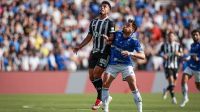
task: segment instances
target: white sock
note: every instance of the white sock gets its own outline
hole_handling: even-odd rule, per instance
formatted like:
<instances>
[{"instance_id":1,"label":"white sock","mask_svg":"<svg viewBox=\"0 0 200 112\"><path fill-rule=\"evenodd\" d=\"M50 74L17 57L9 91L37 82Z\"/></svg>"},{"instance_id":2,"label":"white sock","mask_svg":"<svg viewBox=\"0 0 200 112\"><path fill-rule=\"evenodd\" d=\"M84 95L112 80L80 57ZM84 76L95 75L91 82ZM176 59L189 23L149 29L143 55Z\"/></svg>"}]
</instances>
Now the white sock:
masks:
<instances>
[{"instance_id":1,"label":"white sock","mask_svg":"<svg viewBox=\"0 0 200 112\"><path fill-rule=\"evenodd\" d=\"M109 96L109 92L107 88L102 88L102 102L105 103L106 103L107 100Z\"/></svg>"},{"instance_id":2,"label":"white sock","mask_svg":"<svg viewBox=\"0 0 200 112\"><path fill-rule=\"evenodd\" d=\"M132 92L134 97L134 101L137 107L138 111L138 112L142 112L142 98L139 91L137 90L133 91Z\"/></svg>"},{"instance_id":3,"label":"white sock","mask_svg":"<svg viewBox=\"0 0 200 112\"><path fill-rule=\"evenodd\" d=\"M188 99L188 86L186 82L182 87L182 91L184 98L184 99Z\"/></svg>"},{"instance_id":4,"label":"white sock","mask_svg":"<svg viewBox=\"0 0 200 112\"><path fill-rule=\"evenodd\" d=\"M104 107L104 112L108 112L108 111L109 105L108 107L107 101L109 96L109 92L108 88L102 88L102 100Z\"/></svg>"}]
</instances>

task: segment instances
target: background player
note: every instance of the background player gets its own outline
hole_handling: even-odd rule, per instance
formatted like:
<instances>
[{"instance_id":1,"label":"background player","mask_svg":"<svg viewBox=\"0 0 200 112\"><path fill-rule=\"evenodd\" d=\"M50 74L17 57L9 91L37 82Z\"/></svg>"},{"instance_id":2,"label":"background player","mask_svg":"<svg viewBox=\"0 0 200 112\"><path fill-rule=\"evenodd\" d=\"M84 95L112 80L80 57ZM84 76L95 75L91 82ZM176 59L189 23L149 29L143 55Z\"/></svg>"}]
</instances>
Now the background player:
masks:
<instances>
[{"instance_id":1,"label":"background player","mask_svg":"<svg viewBox=\"0 0 200 112\"><path fill-rule=\"evenodd\" d=\"M159 54L164 60L164 64L163 64L165 72L166 78L168 81L168 85L163 91L163 99L166 99L167 97L167 92L169 91L172 98L172 103L177 104L177 101L174 93L174 89L175 87L178 74L178 72L177 74L179 68L180 62L180 56L182 56L183 55L181 46L180 45L177 41L176 43L176 37L174 33L173 32L169 32L167 35L167 38L165 43L163 43L159 52Z\"/></svg>"},{"instance_id":2,"label":"background player","mask_svg":"<svg viewBox=\"0 0 200 112\"><path fill-rule=\"evenodd\" d=\"M181 104L179 105L182 107L184 107L187 102L189 101L188 94L188 88L187 83L190 78L194 75L195 77L195 81L196 87L200 92L200 30L198 29L194 30L191 33L194 43L191 46L190 54L190 58L188 62L187 63L188 66L184 71L182 78L182 86L183 100Z\"/></svg>"},{"instance_id":3,"label":"background player","mask_svg":"<svg viewBox=\"0 0 200 112\"><path fill-rule=\"evenodd\" d=\"M92 107L93 110L95 110L99 108L102 102L101 101L101 94L102 84L102 80L101 76L104 71L104 70L107 65L109 59L110 49L110 45L107 44L103 37L103 35L107 35L108 37L108 43L111 43L113 37L114 27L113 21L110 20L108 16L109 13L111 9L111 6L109 2L107 1L103 1L101 4L100 14L97 18L92 20L90 24L89 32L87 36L82 42L82 43L75 48L74 47L74 51L75 53L90 42L91 39L93 39L93 48L90 55L89 60L89 77L91 81L96 89L98 93L97 98L95 103Z\"/></svg>"},{"instance_id":4,"label":"background player","mask_svg":"<svg viewBox=\"0 0 200 112\"><path fill-rule=\"evenodd\" d=\"M134 100L137 106L138 110L138 112L142 112L142 99L140 94L137 88L136 83L136 78L133 69L132 63L132 59L130 58L136 58L145 59L145 56L141 48L140 42L132 35L136 30L137 29L136 25L133 20L128 20L128 21L124 27L123 26L123 31L119 31L114 34L114 40L111 49L111 55L108 67L106 68L106 72L103 79L102 99L104 108L104 112L108 112L109 110L109 104L113 97L109 96L109 92L108 90L113 80L117 77L118 73L120 73L121 72L123 77L127 82L131 90L134 97Z\"/></svg>"}]
</instances>

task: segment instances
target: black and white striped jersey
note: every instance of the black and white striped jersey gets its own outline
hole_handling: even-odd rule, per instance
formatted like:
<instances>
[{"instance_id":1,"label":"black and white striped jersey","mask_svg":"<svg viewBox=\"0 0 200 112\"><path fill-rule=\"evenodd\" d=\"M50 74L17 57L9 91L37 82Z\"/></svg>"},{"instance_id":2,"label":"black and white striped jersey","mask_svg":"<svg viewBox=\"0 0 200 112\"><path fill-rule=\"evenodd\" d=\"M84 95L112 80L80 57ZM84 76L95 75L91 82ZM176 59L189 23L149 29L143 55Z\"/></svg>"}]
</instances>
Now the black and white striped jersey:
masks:
<instances>
[{"instance_id":1,"label":"black and white striped jersey","mask_svg":"<svg viewBox=\"0 0 200 112\"><path fill-rule=\"evenodd\" d=\"M107 17L108 18L102 19L97 18L92 20L90 24L89 30L89 34L91 34L93 38L93 46L92 53L100 52L101 53L109 53L110 51L110 45L107 45L104 38L103 39L103 35L111 36L110 35L112 32L113 34L115 30L114 28L114 24L112 20Z\"/></svg>"},{"instance_id":2,"label":"black and white striped jersey","mask_svg":"<svg viewBox=\"0 0 200 112\"><path fill-rule=\"evenodd\" d=\"M180 60L179 56L175 55L176 52L182 52L182 49L179 43L175 42L171 43L163 43L159 52L159 53L162 57L165 53L166 54L168 55L168 59L164 60L164 68L178 69L179 68Z\"/></svg>"}]
</instances>

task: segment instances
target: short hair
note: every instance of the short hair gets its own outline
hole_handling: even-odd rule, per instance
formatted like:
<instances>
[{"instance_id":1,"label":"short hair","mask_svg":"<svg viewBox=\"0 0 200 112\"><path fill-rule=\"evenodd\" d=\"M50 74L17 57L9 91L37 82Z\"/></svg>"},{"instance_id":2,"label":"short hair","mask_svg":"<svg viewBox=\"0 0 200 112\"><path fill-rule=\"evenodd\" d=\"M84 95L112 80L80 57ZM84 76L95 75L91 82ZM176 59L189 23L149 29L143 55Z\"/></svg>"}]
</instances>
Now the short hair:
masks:
<instances>
[{"instance_id":1,"label":"short hair","mask_svg":"<svg viewBox=\"0 0 200 112\"><path fill-rule=\"evenodd\" d=\"M191 36L192 35L197 32L200 34L200 29L195 29L191 32Z\"/></svg>"},{"instance_id":2,"label":"short hair","mask_svg":"<svg viewBox=\"0 0 200 112\"><path fill-rule=\"evenodd\" d=\"M169 31L167 35L168 36L170 36L172 34L176 34L172 31Z\"/></svg>"},{"instance_id":3,"label":"short hair","mask_svg":"<svg viewBox=\"0 0 200 112\"><path fill-rule=\"evenodd\" d=\"M132 19L128 19L128 22L132 23L132 27L134 27L135 28L134 33L137 29L137 26L135 21Z\"/></svg>"},{"instance_id":4,"label":"short hair","mask_svg":"<svg viewBox=\"0 0 200 112\"><path fill-rule=\"evenodd\" d=\"M109 6L110 10L111 9L111 5L108 1L104 1L100 4L102 5L105 4Z\"/></svg>"}]
</instances>

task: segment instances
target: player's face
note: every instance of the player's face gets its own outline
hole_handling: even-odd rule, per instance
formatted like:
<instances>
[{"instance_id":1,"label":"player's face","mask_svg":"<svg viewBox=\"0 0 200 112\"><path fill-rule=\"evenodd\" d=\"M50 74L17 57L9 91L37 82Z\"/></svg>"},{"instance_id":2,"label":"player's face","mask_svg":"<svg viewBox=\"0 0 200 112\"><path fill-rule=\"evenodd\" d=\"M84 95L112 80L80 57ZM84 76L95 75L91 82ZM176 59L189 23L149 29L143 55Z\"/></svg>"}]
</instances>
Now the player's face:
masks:
<instances>
[{"instance_id":1,"label":"player's face","mask_svg":"<svg viewBox=\"0 0 200 112\"><path fill-rule=\"evenodd\" d=\"M196 42L200 41L200 33L198 32L194 32L192 35L192 37L194 41L195 42Z\"/></svg>"},{"instance_id":2,"label":"player's face","mask_svg":"<svg viewBox=\"0 0 200 112\"><path fill-rule=\"evenodd\" d=\"M108 5L107 4L103 4L101 5L100 14L104 15L109 13L110 9Z\"/></svg>"},{"instance_id":3,"label":"player's face","mask_svg":"<svg viewBox=\"0 0 200 112\"><path fill-rule=\"evenodd\" d=\"M172 42L174 41L176 37L175 36L172 32L169 36L169 41Z\"/></svg>"},{"instance_id":4,"label":"player's face","mask_svg":"<svg viewBox=\"0 0 200 112\"><path fill-rule=\"evenodd\" d=\"M131 22L128 22L128 24L127 22L123 28L123 32L126 33L132 33L134 31L134 27L133 27Z\"/></svg>"}]
</instances>

